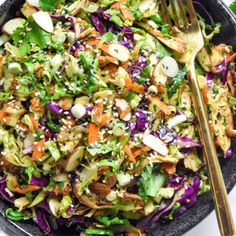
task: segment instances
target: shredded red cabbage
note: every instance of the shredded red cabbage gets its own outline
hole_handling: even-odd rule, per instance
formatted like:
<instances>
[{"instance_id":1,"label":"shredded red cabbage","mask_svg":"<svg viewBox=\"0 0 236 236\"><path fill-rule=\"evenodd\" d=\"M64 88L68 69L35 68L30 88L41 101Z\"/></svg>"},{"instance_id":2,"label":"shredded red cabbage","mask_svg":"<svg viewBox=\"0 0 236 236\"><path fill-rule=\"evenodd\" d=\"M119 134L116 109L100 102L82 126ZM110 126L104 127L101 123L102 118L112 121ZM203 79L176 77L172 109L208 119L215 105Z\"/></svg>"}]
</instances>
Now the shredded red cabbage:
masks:
<instances>
[{"instance_id":1,"label":"shredded red cabbage","mask_svg":"<svg viewBox=\"0 0 236 236\"><path fill-rule=\"evenodd\" d=\"M213 84L213 74L209 72L206 74L207 86L208 84L208 89L211 89Z\"/></svg>"},{"instance_id":2,"label":"shredded red cabbage","mask_svg":"<svg viewBox=\"0 0 236 236\"><path fill-rule=\"evenodd\" d=\"M67 115L71 116L72 115L70 111L68 110L64 110L57 104L53 102L49 102L47 105L47 109L50 110L58 115L65 115L69 116Z\"/></svg>"},{"instance_id":3,"label":"shredded red cabbage","mask_svg":"<svg viewBox=\"0 0 236 236\"><path fill-rule=\"evenodd\" d=\"M148 127L148 120L146 114L144 113L145 112L139 109L138 108L135 112L136 118L136 124L137 130L138 128L141 132L142 131Z\"/></svg>"},{"instance_id":4,"label":"shredded red cabbage","mask_svg":"<svg viewBox=\"0 0 236 236\"><path fill-rule=\"evenodd\" d=\"M131 27L125 26L123 28L124 35L122 41L120 42L121 44L122 45L126 47L131 50L135 49L134 48L134 34L130 28Z\"/></svg>"},{"instance_id":5,"label":"shredded red cabbage","mask_svg":"<svg viewBox=\"0 0 236 236\"><path fill-rule=\"evenodd\" d=\"M165 127L167 126L161 125L157 132L157 136L163 141L168 144L173 142L176 138L177 135L176 132L172 129Z\"/></svg>"},{"instance_id":6,"label":"shredded red cabbage","mask_svg":"<svg viewBox=\"0 0 236 236\"><path fill-rule=\"evenodd\" d=\"M33 175L30 181L31 184L34 184L42 186L46 186L47 185L49 181L47 177L44 177L38 178L34 176Z\"/></svg>"},{"instance_id":7,"label":"shredded red cabbage","mask_svg":"<svg viewBox=\"0 0 236 236\"><path fill-rule=\"evenodd\" d=\"M137 80L141 73L145 68L147 65L146 58L145 58L141 56L140 56L138 61L135 62L128 67L127 71L131 77L133 81L137 81Z\"/></svg>"},{"instance_id":8,"label":"shredded red cabbage","mask_svg":"<svg viewBox=\"0 0 236 236\"><path fill-rule=\"evenodd\" d=\"M200 184L200 180L196 175L192 180L192 184L191 184L185 188L185 192L184 193L177 202L178 202L182 205L181 206L176 212L175 215L183 214L186 211L194 205L197 201L197 195L199 190Z\"/></svg>"},{"instance_id":9,"label":"shredded red cabbage","mask_svg":"<svg viewBox=\"0 0 236 236\"><path fill-rule=\"evenodd\" d=\"M186 176L181 176L171 175L169 178L168 183L167 181L166 187L170 187L176 189L174 190L178 190L182 188L184 183L186 180Z\"/></svg>"},{"instance_id":10,"label":"shredded red cabbage","mask_svg":"<svg viewBox=\"0 0 236 236\"><path fill-rule=\"evenodd\" d=\"M232 157L233 156L233 152L232 149L230 149L225 153L225 157L228 158Z\"/></svg>"},{"instance_id":11,"label":"shredded red cabbage","mask_svg":"<svg viewBox=\"0 0 236 236\"><path fill-rule=\"evenodd\" d=\"M178 136L177 135L176 142L180 148L190 148L197 147L201 147L201 143L197 141L192 140L191 138Z\"/></svg>"},{"instance_id":12,"label":"shredded red cabbage","mask_svg":"<svg viewBox=\"0 0 236 236\"><path fill-rule=\"evenodd\" d=\"M12 200L10 195L9 194L6 190L7 186L6 183L6 178L4 177L3 176L0 180L0 194L4 200L5 200L9 202L13 203L13 200Z\"/></svg>"},{"instance_id":13,"label":"shredded red cabbage","mask_svg":"<svg viewBox=\"0 0 236 236\"><path fill-rule=\"evenodd\" d=\"M38 225L45 235L48 235L49 234L51 230L48 222L46 218L45 213L41 210L36 210L36 219L34 220Z\"/></svg>"}]
</instances>

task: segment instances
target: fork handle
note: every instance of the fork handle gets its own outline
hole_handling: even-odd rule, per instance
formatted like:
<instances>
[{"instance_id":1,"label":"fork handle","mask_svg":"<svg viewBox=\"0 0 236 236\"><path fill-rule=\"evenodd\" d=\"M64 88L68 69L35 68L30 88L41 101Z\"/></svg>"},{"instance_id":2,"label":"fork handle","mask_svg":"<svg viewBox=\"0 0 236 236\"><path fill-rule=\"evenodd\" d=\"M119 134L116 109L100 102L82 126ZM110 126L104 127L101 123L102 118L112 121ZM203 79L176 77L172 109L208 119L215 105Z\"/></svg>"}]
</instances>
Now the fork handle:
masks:
<instances>
[{"instance_id":1,"label":"fork handle","mask_svg":"<svg viewBox=\"0 0 236 236\"><path fill-rule=\"evenodd\" d=\"M229 204L225 185L215 146L213 140L213 136L210 129L206 107L203 100L200 88L198 82L195 70L194 60L192 60L190 64L186 66L188 67L189 74L193 96L193 101L200 128L200 135L203 146L205 157L205 159L209 174L209 178L211 189L212 194L215 206L216 214L220 231L222 236L229 236L236 235L236 233L232 215Z\"/></svg>"}]
</instances>

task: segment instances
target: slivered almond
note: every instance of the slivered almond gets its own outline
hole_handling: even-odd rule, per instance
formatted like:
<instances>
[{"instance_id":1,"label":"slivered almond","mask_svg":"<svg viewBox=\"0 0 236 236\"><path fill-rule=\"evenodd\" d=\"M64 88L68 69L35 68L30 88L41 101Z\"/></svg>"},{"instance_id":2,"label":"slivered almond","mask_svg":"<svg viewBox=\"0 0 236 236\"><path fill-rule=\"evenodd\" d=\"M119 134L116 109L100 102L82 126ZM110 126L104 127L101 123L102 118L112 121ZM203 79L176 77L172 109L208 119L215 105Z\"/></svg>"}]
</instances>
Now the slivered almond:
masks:
<instances>
[{"instance_id":1,"label":"slivered almond","mask_svg":"<svg viewBox=\"0 0 236 236\"><path fill-rule=\"evenodd\" d=\"M166 156L168 153L168 149L164 142L157 137L153 136L155 135L147 134L149 135L145 135L143 139L143 143L155 151L164 156Z\"/></svg>"},{"instance_id":2,"label":"slivered almond","mask_svg":"<svg viewBox=\"0 0 236 236\"><path fill-rule=\"evenodd\" d=\"M8 21L4 24L2 28L2 32L8 34L8 35L12 35L15 30L19 27L23 27L24 23L26 22L26 20L22 18L16 18L12 19Z\"/></svg>"},{"instance_id":3,"label":"slivered almond","mask_svg":"<svg viewBox=\"0 0 236 236\"><path fill-rule=\"evenodd\" d=\"M49 33L52 33L54 30L54 28L52 20L50 14L47 12L39 11L35 13L32 16L36 23L44 30Z\"/></svg>"},{"instance_id":4,"label":"slivered almond","mask_svg":"<svg viewBox=\"0 0 236 236\"><path fill-rule=\"evenodd\" d=\"M122 62L125 62L129 60L130 58L130 53L128 49L124 46L119 44L111 44L106 48L106 52L111 56Z\"/></svg>"}]
</instances>

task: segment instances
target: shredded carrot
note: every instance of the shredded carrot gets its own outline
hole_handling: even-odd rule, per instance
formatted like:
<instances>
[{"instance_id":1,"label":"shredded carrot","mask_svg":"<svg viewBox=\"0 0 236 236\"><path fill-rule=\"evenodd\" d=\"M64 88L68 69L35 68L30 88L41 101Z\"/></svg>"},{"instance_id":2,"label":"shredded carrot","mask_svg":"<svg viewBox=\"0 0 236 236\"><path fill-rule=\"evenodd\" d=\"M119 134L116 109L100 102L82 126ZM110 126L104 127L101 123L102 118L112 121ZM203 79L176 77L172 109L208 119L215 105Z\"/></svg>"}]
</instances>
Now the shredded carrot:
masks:
<instances>
[{"instance_id":1,"label":"shredded carrot","mask_svg":"<svg viewBox=\"0 0 236 236\"><path fill-rule=\"evenodd\" d=\"M37 160L36 161L40 159L43 155L44 154L44 150L45 138L42 139L38 142L35 144L34 143L33 150L33 160Z\"/></svg>"},{"instance_id":2,"label":"shredded carrot","mask_svg":"<svg viewBox=\"0 0 236 236\"><path fill-rule=\"evenodd\" d=\"M202 94L204 102L207 103L208 101L208 96L207 98L208 90L208 85L205 85L202 90Z\"/></svg>"},{"instance_id":3,"label":"shredded carrot","mask_svg":"<svg viewBox=\"0 0 236 236\"><path fill-rule=\"evenodd\" d=\"M87 41L87 44L92 47L95 46L97 47L101 41L101 40L96 39L92 40L94 39Z\"/></svg>"},{"instance_id":4,"label":"shredded carrot","mask_svg":"<svg viewBox=\"0 0 236 236\"><path fill-rule=\"evenodd\" d=\"M147 146L142 147L144 148L140 148L134 151L133 154L134 158L135 158L151 150L151 148Z\"/></svg>"},{"instance_id":5,"label":"shredded carrot","mask_svg":"<svg viewBox=\"0 0 236 236\"><path fill-rule=\"evenodd\" d=\"M40 99L36 97L35 97L30 100L30 101L33 108L33 111L41 112L44 111L45 108L41 106L40 105Z\"/></svg>"},{"instance_id":6,"label":"shredded carrot","mask_svg":"<svg viewBox=\"0 0 236 236\"><path fill-rule=\"evenodd\" d=\"M17 187L12 191L14 192L21 193L19 194L24 194L39 190L41 187L38 185L30 185L24 188Z\"/></svg>"},{"instance_id":7,"label":"shredded carrot","mask_svg":"<svg viewBox=\"0 0 236 236\"><path fill-rule=\"evenodd\" d=\"M125 19L130 21L134 21L135 19L132 13L125 7L121 7L121 11Z\"/></svg>"},{"instance_id":8,"label":"shredded carrot","mask_svg":"<svg viewBox=\"0 0 236 236\"><path fill-rule=\"evenodd\" d=\"M108 53L109 49L109 46L106 44L104 44L99 47L106 53Z\"/></svg>"},{"instance_id":9,"label":"shredded carrot","mask_svg":"<svg viewBox=\"0 0 236 236\"><path fill-rule=\"evenodd\" d=\"M136 161L130 148L128 145L125 145L123 149L123 150L128 156L130 162L136 162Z\"/></svg>"},{"instance_id":10,"label":"shredded carrot","mask_svg":"<svg viewBox=\"0 0 236 236\"><path fill-rule=\"evenodd\" d=\"M118 9L119 10L126 2L126 0L121 0L111 5L110 7L114 9Z\"/></svg>"},{"instance_id":11,"label":"shredded carrot","mask_svg":"<svg viewBox=\"0 0 236 236\"><path fill-rule=\"evenodd\" d=\"M163 94L164 92L165 94L165 90L166 90L164 85L161 85L161 84L157 86L158 92Z\"/></svg>"},{"instance_id":12,"label":"shredded carrot","mask_svg":"<svg viewBox=\"0 0 236 236\"><path fill-rule=\"evenodd\" d=\"M110 168L109 166L103 166L99 168L99 175L102 175L106 173Z\"/></svg>"},{"instance_id":13,"label":"shredded carrot","mask_svg":"<svg viewBox=\"0 0 236 236\"><path fill-rule=\"evenodd\" d=\"M90 145L98 141L99 137L99 127L94 123L90 123L88 126L88 141L89 145Z\"/></svg>"},{"instance_id":14,"label":"shredded carrot","mask_svg":"<svg viewBox=\"0 0 236 236\"><path fill-rule=\"evenodd\" d=\"M107 115L103 115L100 123L99 126L102 127L108 124L111 119L111 116Z\"/></svg>"},{"instance_id":15,"label":"shredded carrot","mask_svg":"<svg viewBox=\"0 0 236 236\"><path fill-rule=\"evenodd\" d=\"M118 60L110 56L102 56L98 57L98 59L100 67L103 67L110 63L112 63L116 65L120 64L119 63Z\"/></svg>"},{"instance_id":16,"label":"shredded carrot","mask_svg":"<svg viewBox=\"0 0 236 236\"><path fill-rule=\"evenodd\" d=\"M171 175L176 173L176 164L168 163L163 163L164 170L169 174Z\"/></svg>"},{"instance_id":17,"label":"shredded carrot","mask_svg":"<svg viewBox=\"0 0 236 236\"><path fill-rule=\"evenodd\" d=\"M103 104L101 101L100 103L96 103L94 106L93 113L92 112L92 117L95 123L100 123L102 119L103 113Z\"/></svg>"},{"instance_id":18,"label":"shredded carrot","mask_svg":"<svg viewBox=\"0 0 236 236\"><path fill-rule=\"evenodd\" d=\"M1 111L0 112L0 120L1 120L6 116L6 112L7 106L5 103Z\"/></svg>"},{"instance_id":19,"label":"shredded carrot","mask_svg":"<svg viewBox=\"0 0 236 236\"><path fill-rule=\"evenodd\" d=\"M126 77L125 82L125 86L129 89L138 93L145 93L145 89L144 86L132 81L130 77Z\"/></svg>"},{"instance_id":20,"label":"shredded carrot","mask_svg":"<svg viewBox=\"0 0 236 236\"><path fill-rule=\"evenodd\" d=\"M236 58L236 53L233 54L227 58L227 63L229 63L235 60Z\"/></svg>"},{"instance_id":21,"label":"shredded carrot","mask_svg":"<svg viewBox=\"0 0 236 236\"><path fill-rule=\"evenodd\" d=\"M34 129L37 130L39 129L39 125L37 121L36 121L34 117L30 117L31 121L32 124Z\"/></svg>"}]
</instances>

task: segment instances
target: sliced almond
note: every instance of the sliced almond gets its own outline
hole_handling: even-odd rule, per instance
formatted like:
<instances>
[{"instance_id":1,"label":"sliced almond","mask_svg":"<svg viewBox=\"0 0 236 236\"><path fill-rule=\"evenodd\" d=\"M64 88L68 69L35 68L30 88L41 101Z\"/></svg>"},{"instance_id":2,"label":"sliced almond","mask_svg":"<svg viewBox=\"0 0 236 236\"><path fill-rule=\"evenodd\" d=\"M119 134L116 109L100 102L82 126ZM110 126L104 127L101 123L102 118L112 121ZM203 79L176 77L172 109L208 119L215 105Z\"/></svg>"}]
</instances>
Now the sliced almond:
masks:
<instances>
[{"instance_id":1,"label":"sliced almond","mask_svg":"<svg viewBox=\"0 0 236 236\"><path fill-rule=\"evenodd\" d=\"M37 9L31 5L26 2L21 9L22 14L27 18L31 16L38 11L37 10Z\"/></svg>"},{"instance_id":2,"label":"sliced almond","mask_svg":"<svg viewBox=\"0 0 236 236\"><path fill-rule=\"evenodd\" d=\"M35 7L39 8L40 7L39 4L39 0L26 0L27 3L32 6Z\"/></svg>"},{"instance_id":3,"label":"sliced almond","mask_svg":"<svg viewBox=\"0 0 236 236\"><path fill-rule=\"evenodd\" d=\"M153 74L152 83L157 86L161 85L165 85L167 81L168 78L166 74L163 73L161 69L161 65L159 61L156 65L155 70L154 68Z\"/></svg>"},{"instance_id":4,"label":"sliced almond","mask_svg":"<svg viewBox=\"0 0 236 236\"><path fill-rule=\"evenodd\" d=\"M12 19L5 23L2 28L2 32L8 34L8 35L12 35L15 30L20 27L23 27L24 23L26 22L26 20L22 18L15 18L13 19Z\"/></svg>"},{"instance_id":5,"label":"sliced almond","mask_svg":"<svg viewBox=\"0 0 236 236\"><path fill-rule=\"evenodd\" d=\"M177 125L182 123L186 121L187 119L186 115L179 115L175 116L169 119L167 123L168 128L171 128L177 126Z\"/></svg>"},{"instance_id":6,"label":"sliced almond","mask_svg":"<svg viewBox=\"0 0 236 236\"><path fill-rule=\"evenodd\" d=\"M36 23L44 30L49 33L52 33L54 30L54 28L52 20L50 14L47 12L39 11L35 13L32 16Z\"/></svg>"},{"instance_id":7,"label":"sliced almond","mask_svg":"<svg viewBox=\"0 0 236 236\"><path fill-rule=\"evenodd\" d=\"M148 134L146 135L145 135L143 139L143 143L155 151L164 156L166 156L168 153L168 149L165 143L157 137L153 136L155 135Z\"/></svg>"},{"instance_id":8,"label":"sliced almond","mask_svg":"<svg viewBox=\"0 0 236 236\"><path fill-rule=\"evenodd\" d=\"M160 63L160 68L163 73L167 76L170 77L174 77L178 74L179 70L178 65L175 59L169 56L167 56L163 58Z\"/></svg>"},{"instance_id":9,"label":"sliced almond","mask_svg":"<svg viewBox=\"0 0 236 236\"><path fill-rule=\"evenodd\" d=\"M124 46L119 44L111 44L107 46L109 47L108 48L107 53L111 56L122 62L125 62L129 60L130 58L130 53L128 49Z\"/></svg>"}]
</instances>

